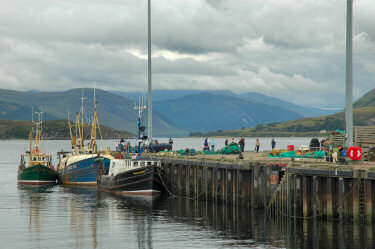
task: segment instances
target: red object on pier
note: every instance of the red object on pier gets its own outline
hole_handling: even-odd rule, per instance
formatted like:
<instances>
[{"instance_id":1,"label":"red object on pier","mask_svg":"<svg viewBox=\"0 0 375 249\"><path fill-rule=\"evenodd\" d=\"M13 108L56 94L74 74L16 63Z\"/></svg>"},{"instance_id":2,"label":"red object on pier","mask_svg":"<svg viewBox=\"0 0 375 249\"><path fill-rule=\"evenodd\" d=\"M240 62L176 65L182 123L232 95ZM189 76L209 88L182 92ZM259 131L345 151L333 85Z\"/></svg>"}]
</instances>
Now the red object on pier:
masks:
<instances>
[{"instance_id":1,"label":"red object on pier","mask_svg":"<svg viewBox=\"0 0 375 249\"><path fill-rule=\"evenodd\" d=\"M348 155L350 159L355 160L360 160L362 157L362 151L361 147L349 147L348 151Z\"/></svg>"},{"instance_id":2,"label":"red object on pier","mask_svg":"<svg viewBox=\"0 0 375 249\"><path fill-rule=\"evenodd\" d=\"M294 151L294 145L287 145L287 150L290 151Z\"/></svg>"}]
</instances>

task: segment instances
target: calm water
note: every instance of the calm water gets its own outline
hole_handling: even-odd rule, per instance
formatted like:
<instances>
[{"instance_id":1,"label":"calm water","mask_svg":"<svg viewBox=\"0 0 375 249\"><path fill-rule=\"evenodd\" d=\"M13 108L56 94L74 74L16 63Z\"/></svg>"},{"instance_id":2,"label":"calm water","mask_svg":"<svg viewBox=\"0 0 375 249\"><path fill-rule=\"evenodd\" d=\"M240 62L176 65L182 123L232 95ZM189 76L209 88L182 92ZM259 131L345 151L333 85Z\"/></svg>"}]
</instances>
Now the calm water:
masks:
<instances>
[{"instance_id":1,"label":"calm water","mask_svg":"<svg viewBox=\"0 0 375 249\"><path fill-rule=\"evenodd\" d=\"M162 197L153 201L138 199L121 198L97 192L96 188L86 188L55 186L50 188L18 187L16 181L17 168L20 154L27 148L27 141L0 141L1 160L0 165L0 248L197 248L372 248L374 230L372 226L348 222L342 223L334 222L299 221L270 217L262 211L183 199ZM175 149L194 148L199 149L204 139L174 139ZM46 141L47 150L55 155L57 150L69 149L69 141ZM309 143L310 139L304 138L277 138L278 145L287 144L301 145ZM262 139L266 150L271 139ZM114 148L115 141L105 141L106 145ZM217 139L215 144L224 144L224 140ZM253 139L247 138L250 149L251 143ZM161 142L169 140L165 137Z\"/></svg>"}]
</instances>

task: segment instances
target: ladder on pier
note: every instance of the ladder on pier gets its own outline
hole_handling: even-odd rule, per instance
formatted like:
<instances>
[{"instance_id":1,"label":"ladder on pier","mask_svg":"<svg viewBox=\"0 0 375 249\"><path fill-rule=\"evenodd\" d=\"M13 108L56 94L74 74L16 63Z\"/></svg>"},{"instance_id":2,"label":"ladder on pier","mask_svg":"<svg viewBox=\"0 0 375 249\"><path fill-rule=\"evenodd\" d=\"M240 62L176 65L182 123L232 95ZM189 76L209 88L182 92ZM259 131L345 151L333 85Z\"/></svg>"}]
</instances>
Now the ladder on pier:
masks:
<instances>
[{"instance_id":1,"label":"ladder on pier","mask_svg":"<svg viewBox=\"0 0 375 249\"><path fill-rule=\"evenodd\" d=\"M359 189L359 218L361 221L365 221L366 213L366 204L365 187L365 179L361 178L359 180L358 191Z\"/></svg>"}]
</instances>

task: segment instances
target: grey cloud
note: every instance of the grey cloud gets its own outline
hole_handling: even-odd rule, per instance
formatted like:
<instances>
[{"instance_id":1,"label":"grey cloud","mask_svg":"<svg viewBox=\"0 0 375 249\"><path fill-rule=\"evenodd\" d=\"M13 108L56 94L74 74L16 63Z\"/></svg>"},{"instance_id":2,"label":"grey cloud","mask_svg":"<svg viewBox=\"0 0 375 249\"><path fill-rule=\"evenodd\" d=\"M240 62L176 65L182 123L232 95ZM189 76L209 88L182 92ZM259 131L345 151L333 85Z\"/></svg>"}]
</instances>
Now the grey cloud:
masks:
<instances>
[{"instance_id":1,"label":"grey cloud","mask_svg":"<svg viewBox=\"0 0 375 249\"><path fill-rule=\"evenodd\" d=\"M152 32L153 52L159 56L153 58L154 89L228 89L238 92L255 91L282 98L301 104L342 106L344 102L343 84L345 80L345 1L339 0L324 1L232 0L223 1L203 0L152 0ZM17 0L2 0L0 6L0 87L22 90L36 89L51 90L64 90L75 87L92 86L92 82L98 82L103 89L121 89L125 91L144 90L147 86L147 63L145 59L147 47L147 1L128 0L124 1L114 0L107 1L93 0L76 1L44 0L27 1ZM374 87L375 34L373 30L375 2L371 0L363 0L354 4L354 32L356 36L354 43L354 84L357 97ZM163 51L176 53L176 59L163 55ZM138 51L141 55L133 54L128 51Z\"/></svg>"}]
</instances>

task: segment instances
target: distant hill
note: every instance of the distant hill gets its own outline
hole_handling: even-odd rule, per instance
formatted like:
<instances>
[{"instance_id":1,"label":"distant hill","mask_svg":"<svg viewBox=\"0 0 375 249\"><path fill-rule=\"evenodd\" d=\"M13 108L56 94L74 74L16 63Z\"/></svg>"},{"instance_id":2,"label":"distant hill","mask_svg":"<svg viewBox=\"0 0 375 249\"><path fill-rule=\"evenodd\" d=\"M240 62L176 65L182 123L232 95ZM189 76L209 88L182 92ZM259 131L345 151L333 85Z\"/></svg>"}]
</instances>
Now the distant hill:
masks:
<instances>
[{"instance_id":1,"label":"distant hill","mask_svg":"<svg viewBox=\"0 0 375 249\"><path fill-rule=\"evenodd\" d=\"M226 90L213 90L209 91L205 90L153 90L152 93L152 97L153 101L161 101L178 99L187 95L199 94L204 93L208 93L217 95L221 95L236 96L236 94L230 91ZM133 92L111 91L112 93L137 101L139 97L143 94L147 99L147 91L143 92Z\"/></svg>"},{"instance_id":2,"label":"distant hill","mask_svg":"<svg viewBox=\"0 0 375 249\"><path fill-rule=\"evenodd\" d=\"M248 93L240 94L239 97L241 98L252 101L253 102L265 104L270 105L280 106L286 109L297 113L304 117L314 117L323 115L327 115L335 113L336 113L340 110L330 110L319 108L304 106L297 105L287 101L282 100L277 98L266 96L266 95L254 92L246 92Z\"/></svg>"},{"instance_id":3,"label":"distant hill","mask_svg":"<svg viewBox=\"0 0 375 249\"><path fill-rule=\"evenodd\" d=\"M191 128L194 131L206 131L222 129L237 129L243 127L250 127L262 123L279 122L302 117L301 115L282 108L264 104L260 104L240 99L230 96L209 94L209 93L188 95L174 100L157 101L153 104L153 108L163 114L167 119L172 120L178 125Z\"/></svg>"},{"instance_id":4,"label":"distant hill","mask_svg":"<svg viewBox=\"0 0 375 249\"><path fill-rule=\"evenodd\" d=\"M375 88L373 89L367 93L362 97L355 102L353 106L355 107L353 108L368 107L375 107Z\"/></svg>"},{"instance_id":5,"label":"distant hill","mask_svg":"<svg viewBox=\"0 0 375 249\"><path fill-rule=\"evenodd\" d=\"M338 129L345 130L345 112L340 112L335 114L311 118L304 118L281 123L259 124L254 127L244 129L230 130L226 130L204 133L196 132L192 132L190 136L289 136L293 135L297 136L316 135L324 136L327 135L319 131L325 130L328 132ZM355 126L375 126L375 88L357 100L353 105L354 106L353 117L353 122Z\"/></svg>"},{"instance_id":6,"label":"distant hill","mask_svg":"<svg viewBox=\"0 0 375 249\"><path fill-rule=\"evenodd\" d=\"M328 136L329 132L333 131L337 129L341 130L345 130L345 120L344 111L333 115L309 118L304 118L280 123L260 124L254 127L234 130L223 130L204 133L200 132L191 132L190 135L193 136L234 136L238 137L242 136L249 137L261 136L265 137L280 136ZM354 126L371 126L375 125L375 107L366 107L362 108L358 108L354 110ZM328 133L319 133L324 130Z\"/></svg>"},{"instance_id":7,"label":"distant hill","mask_svg":"<svg viewBox=\"0 0 375 249\"><path fill-rule=\"evenodd\" d=\"M34 129L34 125L31 121L26 121L4 120L0 119L0 139L28 139L30 130ZM43 139L70 139L70 133L67 120L51 120L43 122ZM100 128L103 139L117 139L121 137L134 137L137 135L124 131L118 131L111 128L105 126L101 126Z\"/></svg>"},{"instance_id":8,"label":"distant hill","mask_svg":"<svg viewBox=\"0 0 375 249\"><path fill-rule=\"evenodd\" d=\"M4 119L19 120L31 120L31 109L33 106L43 110L45 114L44 116L46 120L57 119L63 119L68 117L68 111L71 120L75 120L75 113L80 110L81 103L82 89L74 89L62 92L26 92L0 89L0 100L1 110L0 117ZM111 127L117 130L126 130L136 134L137 128L137 119L138 115L134 108L134 101L109 92L97 89L96 94L98 102L98 112L99 124ZM175 127L171 121L165 119L156 112L153 113L153 135L158 136L178 135L182 136L187 135L187 131ZM93 114L93 89L84 89L85 102L85 108L87 115ZM147 125L147 112L144 119Z\"/></svg>"},{"instance_id":9,"label":"distant hill","mask_svg":"<svg viewBox=\"0 0 375 249\"><path fill-rule=\"evenodd\" d=\"M232 92L228 90L153 90L153 101L163 101L168 100L172 101L179 98L189 95L207 93L215 95L221 95L234 97L247 100L256 103L276 106L278 107L280 106L292 112L297 113L303 117L313 117L332 114L337 112L341 110L330 110L319 108L306 106L302 106L294 104L288 101L282 100L278 98L267 96L267 95L255 92L249 92L241 94L237 94ZM140 92L123 92L112 92L114 93L126 97L135 101L142 93ZM147 91L143 93L147 98Z\"/></svg>"}]
</instances>

